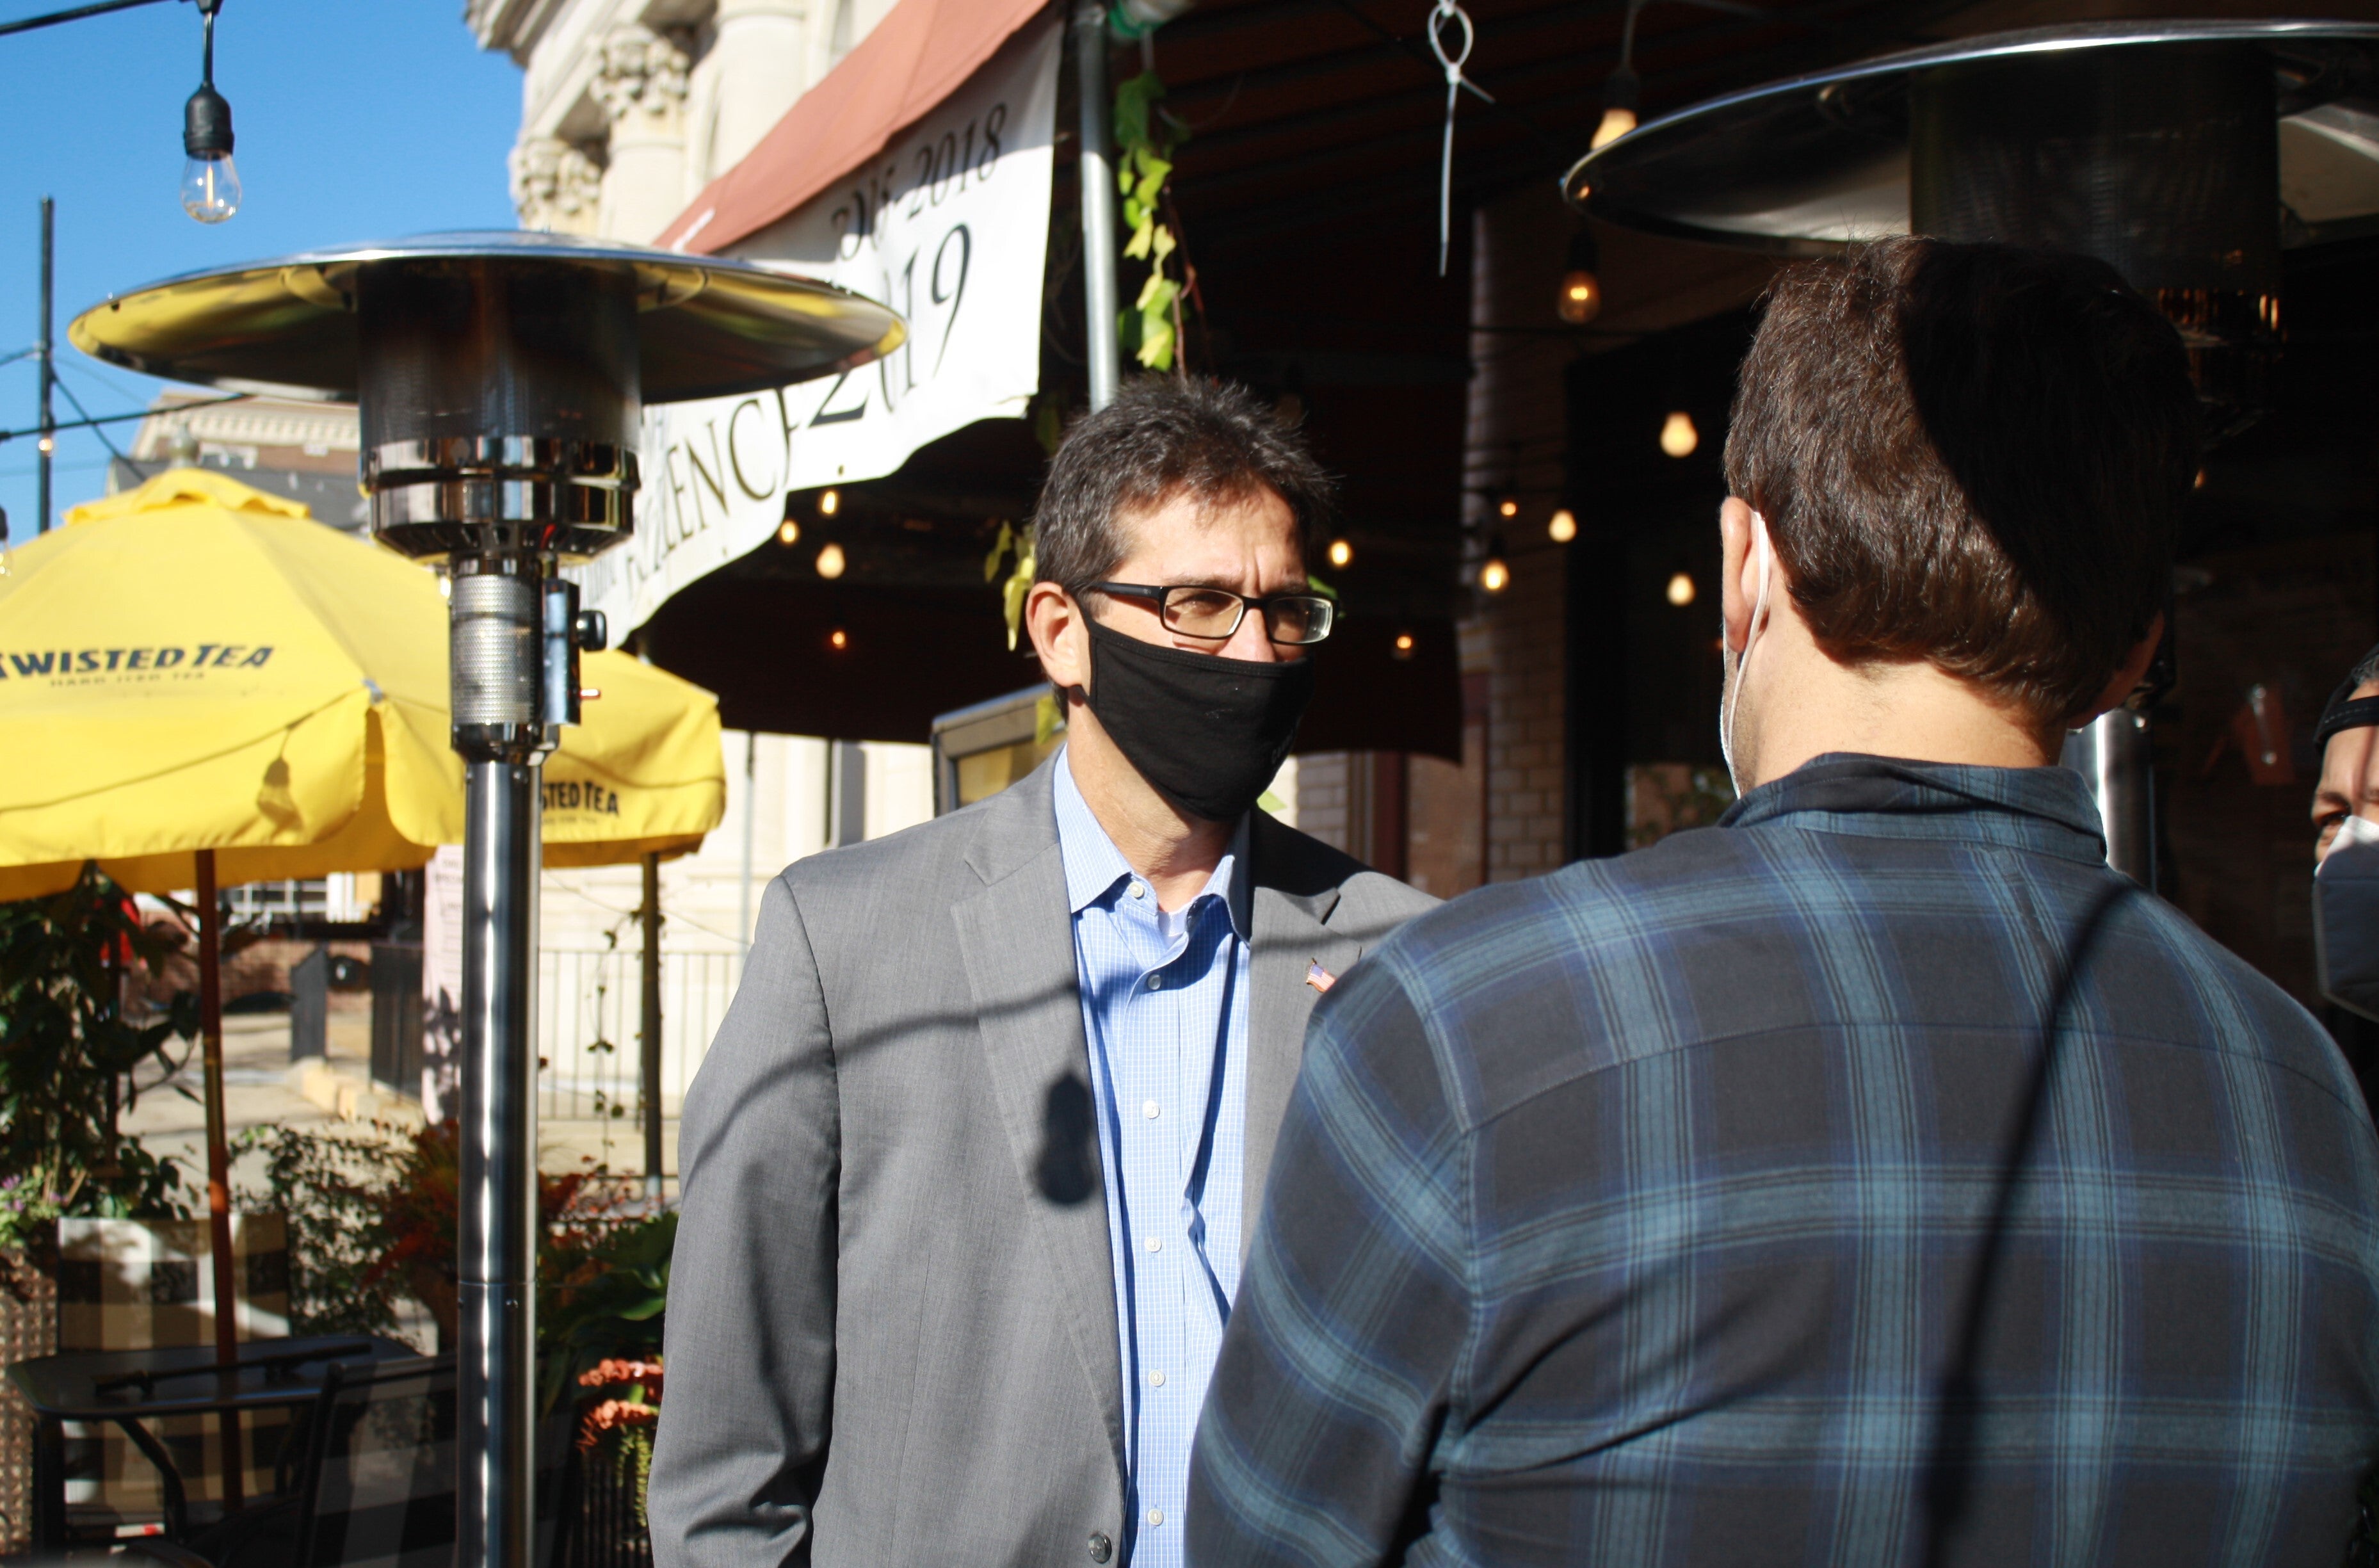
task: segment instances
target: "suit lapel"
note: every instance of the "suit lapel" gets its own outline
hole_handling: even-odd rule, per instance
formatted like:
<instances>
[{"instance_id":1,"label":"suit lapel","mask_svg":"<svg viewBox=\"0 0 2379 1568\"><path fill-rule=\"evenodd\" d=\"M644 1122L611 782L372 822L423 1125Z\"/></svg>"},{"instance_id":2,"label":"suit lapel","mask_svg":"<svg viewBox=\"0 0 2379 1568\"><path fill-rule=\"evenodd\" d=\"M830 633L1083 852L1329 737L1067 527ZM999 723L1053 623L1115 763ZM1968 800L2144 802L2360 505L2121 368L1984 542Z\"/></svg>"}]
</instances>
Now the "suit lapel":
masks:
<instances>
[{"instance_id":1,"label":"suit lapel","mask_svg":"<svg viewBox=\"0 0 2379 1568\"><path fill-rule=\"evenodd\" d=\"M1266 867L1295 844L1286 836L1274 831L1257 836L1252 859L1257 880L1251 907L1250 1002L1244 1142L1242 1262L1253 1242L1274 1149L1301 1060L1306 1026L1319 994L1306 983L1310 966L1316 961L1334 975L1343 974L1362 953L1359 945L1329 928L1326 923L1340 896L1334 887L1313 893L1291 893L1279 886L1281 866ZM1269 818L1258 817L1260 826L1270 826Z\"/></svg>"},{"instance_id":2,"label":"suit lapel","mask_svg":"<svg viewBox=\"0 0 2379 1568\"><path fill-rule=\"evenodd\" d=\"M952 911L995 1101L1028 1198L1029 1226L1051 1272L1056 1302L1089 1379L1120 1465L1124 1441L1112 1258L1065 879L1057 837L1047 765L987 805L969 861L987 885Z\"/></svg>"}]
</instances>

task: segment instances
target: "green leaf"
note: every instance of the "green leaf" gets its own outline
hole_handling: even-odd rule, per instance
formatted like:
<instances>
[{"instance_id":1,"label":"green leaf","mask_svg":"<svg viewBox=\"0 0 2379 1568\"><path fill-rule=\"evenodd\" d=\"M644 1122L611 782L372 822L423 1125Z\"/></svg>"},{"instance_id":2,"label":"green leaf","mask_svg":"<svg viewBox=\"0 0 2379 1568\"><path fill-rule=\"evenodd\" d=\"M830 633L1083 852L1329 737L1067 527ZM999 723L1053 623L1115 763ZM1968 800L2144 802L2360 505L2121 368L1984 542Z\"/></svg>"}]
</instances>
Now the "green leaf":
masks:
<instances>
[{"instance_id":1,"label":"green leaf","mask_svg":"<svg viewBox=\"0 0 2379 1568\"><path fill-rule=\"evenodd\" d=\"M1179 292L1178 285L1161 272L1153 271L1144 283L1134 307L1147 317L1169 310L1172 302Z\"/></svg>"},{"instance_id":2,"label":"green leaf","mask_svg":"<svg viewBox=\"0 0 2379 1568\"><path fill-rule=\"evenodd\" d=\"M1114 137L1118 149L1136 150L1152 144L1152 108L1165 97L1165 88L1161 78L1153 71L1144 71L1117 87L1114 115Z\"/></svg>"},{"instance_id":3,"label":"green leaf","mask_svg":"<svg viewBox=\"0 0 2379 1568\"><path fill-rule=\"evenodd\" d=\"M1034 745L1043 745L1065 730L1065 717L1055 693L1043 693L1036 702Z\"/></svg>"},{"instance_id":4,"label":"green leaf","mask_svg":"<svg viewBox=\"0 0 2379 1568\"><path fill-rule=\"evenodd\" d=\"M1145 368L1159 371L1170 370L1173 364L1175 333L1169 321L1156 321L1144 319L1142 342L1135 356L1136 360Z\"/></svg>"},{"instance_id":5,"label":"green leaf","mask_svg":"<svg viewBox=\"0 0 2379 1568\"><path fill-rule=\"evenodd\" d=\"M1286 802L1268 787L1259 797L1257 803L1259 807L1268 813L1276 814L1286 809Z\"/></svg>"},{"instance_id":6,"label":"green leaf","mask_svg":"<svg viewBox=\"0 0 2379 1568\"><path fill-rule=\"evenodd\" d=\"M1336 604L1340 597L1336 589L1322 580L1309 573L1308 580L1308 590Z\"/></svg>"},{"instance_id":7,"label":"green leaf","mask_svg":"<svg viewBox=\"0 0 2379 1568\"><path fill-rule=\"evenodd\" d=\"M1011 524L1002 521L994 547L984 562L984 579L986 585L996 580L1001 561L1011 547L1014 537Z\"/></svg>"}]
</instances>

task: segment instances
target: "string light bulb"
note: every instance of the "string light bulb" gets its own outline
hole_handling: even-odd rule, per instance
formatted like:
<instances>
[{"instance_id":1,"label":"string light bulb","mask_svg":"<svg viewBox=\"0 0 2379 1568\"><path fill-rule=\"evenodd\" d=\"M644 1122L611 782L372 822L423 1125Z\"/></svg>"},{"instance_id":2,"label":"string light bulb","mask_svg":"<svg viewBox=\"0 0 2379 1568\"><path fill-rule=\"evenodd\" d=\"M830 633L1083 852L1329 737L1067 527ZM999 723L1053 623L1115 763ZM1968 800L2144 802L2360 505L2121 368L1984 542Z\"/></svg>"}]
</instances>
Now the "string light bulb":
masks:
<instances>
[{"instance_id":1,"label":"string light bulb","mask_svg":"<svg viewBox=\"0 0 2379 1568\"><path fill-rule=\"evenodd\" d=\"M238 212L244 190L232 156L235 143L230 105L213 87L212 67L214 25L221 0L198 0L203 29L202 81L186 103L184 140L186 158L180 187L180 200L187 215L207 225L223 223Z\"/></svg>"},{"instance_id":2,"label":"string light bulb","mask_svg":"<svg viewBox=\"0 0 2379 1568\"><path fill-rule=\"evenodd\" d=\"M1636 129L1638 124L1639 84L1636 76L1627 65L1622 63L1606 80L1602 94L1604 112L1590 141L1590 150L1598 151Z\"/></svg>"},{"instance_id":3,"label":"string light bulb","mask_svg":"<svg viewBox=\"0 0 2379 1568\"><path fill-rule=\"evenodd\" d=\"M54 436L42 435L37 443L39 452L43 454L49 454L54 452L55 443Z\"/></svg>"},{"instance_id":4,"label":"string light bulb","mask_svg":"<svg viewBox=\"0 0 2379 1568\"><path fill-rule=\"evenodd\" d=\"M822 491L818 496L817 507L819 514L824 517L835 516L839 508L839 495L836 488L829 488Z\"/></svg>"},{"instance_id":5,"label":"string light bulb","mask_svg":"<svg viewBox=\"0 0 2379 1568\"><path fill-rule=\"evenodd\" d=\"M797 543L800 537L800 529L797 522L791 518L787 518L781 522L778 534L780 544L789 547Z\"/></svg>"},{"instance_id":6,"label":"string light bulb","mask_svg":"<svg viewBox=\"0 0 2379 1568\"><path fill-rule=\"evenodd\" d=\"M1556 302L1558 318L1570 325L1586 325L1599 314L1603 303L1603 293L1598 271L1599 260L1598 247L1589 230L1582 224L1571 237L1566 263Z\"/></svg>"},{"instance_id":7,"label":"string light bulb","mask_svg":"<svg viewBox=\"0 0 2379 1568\"><path fill-rule=\"evenodd\" d=\"M846 650L850 640L844 629L837 627L830 632L827 640L830 647L838 652Z\"/></svg>"},{"instance_id":8,"label":"string light bulb","mask_svg":"<svg viewBox=\"0 0 2379 1568\"><path fill-rule=\"evenodd\" d=\"M1548 535L1554 543L1566 544L1576 539L1578 531L1576 517L1570 509L1561 508L1553 513L1548 522Z\"/></svg>"},{"instance_id":9,"label":"string light bulb","mask_svg":"<svg viewBox=\"0 0 2379 1568\"><path fill-rule=\"evenodd\" d=\"M1401 661L1411 659L1417 645L1415 637L1408 632L1399 632L1394 639L1392 645L1392 657Z\"/></svg>"},{"instance_id":10,"label":"string light bulb","mask_svg":"<svg viewBox=\"0 0 2379 1568\"><path fill-rule=\"evenodd\" d=\"M1661 427L1659 440L1661 452L1673 458L1682 459L1693 453L1699 444L1698 432L1689 414L1682 410L1670 412Z\"/></svg>"},{"instance_id":11,"label":"string light bulb","mask_svg":"<svg viewBox=\"0 0 2379 1568\"><path fill-rule=\"evenodd\" d=\"M1693 578L1687 573L1680 572L1673 574L1667 585L1665 596L1670 605L1680 608L1690 606L1697 597L1697 588Z\"/></svg>"},{"instance_id":12,"label":"string light bulb","mask_svg":"<svg viewBox=\"0 0 2379 1568\"><path fill-rule=\"evenodd\" d=\"M839 543L827 542L815 558L815 570L820 577L829 580L837 579L844 573L847 564L845 554Z\"/></svg>"},{"instance_id":13,"label":"string light bulb","mask_svg":"<svg viewBox=\"0 0 2379 1568\"><path fill-rule=\"evenodd\" d=\"M1354 558L1354 552L1349 541L1342 537L1332 541L1328 548L1327 557L1333 567L1342 569L1348 567Z\"/></svg>"},{"instance_id":14,"label":"string light bulb","mask_svg":"<svg viewBox=\"0 0 2379 1568\"><path fill-rule=\"evenodd\" d=\"M1516 517L1519 510L1519 503L1516 498L1507 495L1500 500L1496 509L1499 516L1507 519Z\"/></svg>"},{"instance_id":15,"label":"string light bulb","mask_svg":"<svg viewBox=\"0 0 2379 1568\"><path fill-rule=\"evenodd\" d=\"M1490 541L1487 557L1480 566L1479 576L1479 586L1488 594L1498 594L1507 587L1511 579L1510 570L1504 559L1504 548L1501 537Z\"/></svg>"}]
</instances>

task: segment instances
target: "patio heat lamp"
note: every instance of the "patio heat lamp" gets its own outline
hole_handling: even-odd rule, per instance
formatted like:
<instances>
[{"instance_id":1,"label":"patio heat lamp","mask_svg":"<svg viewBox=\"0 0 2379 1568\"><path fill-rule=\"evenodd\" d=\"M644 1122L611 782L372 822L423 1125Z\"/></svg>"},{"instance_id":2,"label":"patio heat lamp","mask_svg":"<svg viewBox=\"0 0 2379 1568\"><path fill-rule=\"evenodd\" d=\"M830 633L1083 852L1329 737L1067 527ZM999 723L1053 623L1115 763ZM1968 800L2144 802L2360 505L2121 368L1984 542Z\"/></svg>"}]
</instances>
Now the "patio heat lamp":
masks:
<instances>
[{"instance_id":1,"label":"patio heat lamp","mask_svg":"<svg viewBox=\"0 0 2379 1568\"><path fill-rule=\"evenodd\" d=\"M1568 199L1600 218L1648 232L1792 255L1825 254L1853 241L1914 232L1960 241L1992 240L2079 250L2109 262L2175 324L2187 348L2212 442L2242 429L2258 416L2283 339L2281 251L2353 231L2379 214L2379 25L2329 20L2221 19L2072 24L1974 37L1861 62L1734 93L1666 116L1586 155L1564 178ZM2064 759L2088 780L2106 826L2110 864L2153 887L2155 854L2147 710L2173 678L2163 652L2140 693L2069 740Z\"/></svg>"},{"instance_id":2,"label":"patio heat lamp","mask_svg":"<svg viewBox=\"0 0 2379 1568\"><path fill-rule=\"evenodd\" d=\"M558 571L626 541L632 532L641 404L756 392L860 366L898 345L906 329L892 310L827 285L743 263L547 234L468 233L329 250L173 279L103 301L72 323L71 340L88 354L150 374L233 390L358 401L362 431L360 474L380 542L451 572L452 742L466 762L462 1175L459 1562L473 1568L528 1568L533 1547L534 1299L537 1225L534 1020L541 764L579 713L578 652L601 647L600 616L579 613L577 587Z\"/></svg>"}]
</instances>

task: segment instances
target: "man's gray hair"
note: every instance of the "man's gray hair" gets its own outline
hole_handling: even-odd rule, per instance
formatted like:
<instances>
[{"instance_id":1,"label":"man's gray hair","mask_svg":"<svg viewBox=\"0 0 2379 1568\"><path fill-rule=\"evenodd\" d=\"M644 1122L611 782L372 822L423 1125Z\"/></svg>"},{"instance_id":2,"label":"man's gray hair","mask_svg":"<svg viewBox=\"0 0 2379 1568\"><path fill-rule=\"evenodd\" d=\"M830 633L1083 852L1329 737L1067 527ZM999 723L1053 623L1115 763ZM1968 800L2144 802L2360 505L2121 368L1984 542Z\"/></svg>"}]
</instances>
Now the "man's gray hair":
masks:
<instances>
[{"instance_id":1,"label":"man's gray hair","mask_svg":"<svg viewBox=\"0 0 2379 1568\"><path fill-rule=\"evenodd\" d=\"M1124 383L1108 407L1076 421L1057 452L1034 513L1036 574L1079 597L1091 584L1107 579L1131 549L1120 518L1126 513L1150 511L1182 493L1202 504L1250 500L1266 487L1279 495L1294 513L1299 548L1310 558L1314 539L1331 514L1332 485L1300 437L1243 386L1210 380L1150 375Z\"/></svg>"}]
</instances>

